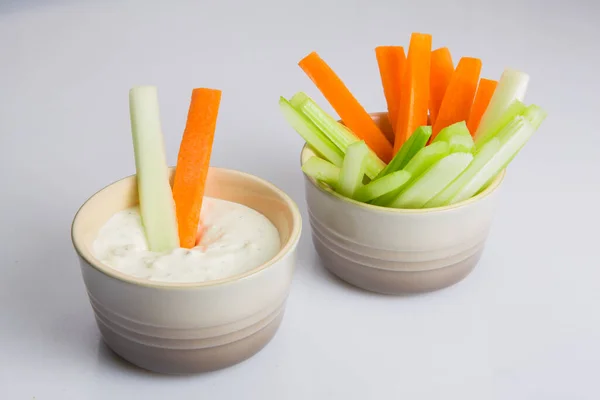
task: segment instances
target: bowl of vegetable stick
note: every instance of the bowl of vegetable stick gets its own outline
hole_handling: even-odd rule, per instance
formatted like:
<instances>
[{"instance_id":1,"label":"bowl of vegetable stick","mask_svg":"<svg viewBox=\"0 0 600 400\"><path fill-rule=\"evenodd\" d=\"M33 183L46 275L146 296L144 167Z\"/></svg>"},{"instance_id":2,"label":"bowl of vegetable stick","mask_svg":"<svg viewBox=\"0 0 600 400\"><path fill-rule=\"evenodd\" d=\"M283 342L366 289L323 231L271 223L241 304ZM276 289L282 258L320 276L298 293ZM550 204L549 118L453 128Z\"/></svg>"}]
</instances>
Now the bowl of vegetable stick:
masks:
<instances>
[{"instance_id":1,"label":"bowl of vegetable stick","mask_svg":"<svg viewBox=\"0 0 600 400\"><path fill-rule=\"evenodd\" d=\"M315 51L300 60L299 65L336 112L338 118L328 113L306 93L300 91L288 99L281 97L278 105L286 121L306 142L301 155L301 167L305 177L306 196L314 245L327 269L351 284L372 291L389 294L433 291L455 284L468 275L480 258L492 220L498 191L509 164L538 129L546 117L546 113L539 105L523 103L530 76L523 72L506 67L498 81L481 77L482 61L473 57L461 57L455 66L449 49L445 47L432 50L432 38L430 34L412 33L407 55L402 46L381 46L374 49L387 108L386 112L368 113L333 70Z\"/></svg>"},{"instance_id":2,"label":"bowl of vegetable stick","mask_svg":"<svg viewBox=\"0 0 600 400\"><path fill-rule=\"evenodd\" d=\"M275 334L282 320L296 262L296 249L301 232L301 218L297 206L287 194L263 179L239 171L208 166L221 93L211 89L194 89L176 168L167 166L158 115L157 90L153 87L135 87L130 93L133 141L136 158L136 173L109 185L91 196L78 211L73 222L71 235L96 321L105 343L119 356L141 368L159 373L188 374L225 368L249 358L263 348ZM269 253L254 265L239 266L260 253L267 244L265 237L270 240ZM100 239L108 234L111 251L106 255L99 251ZM210 224L204 218L219 216ZM219 215L216 206L225 207Z\"/></svg>"}]
</instances>

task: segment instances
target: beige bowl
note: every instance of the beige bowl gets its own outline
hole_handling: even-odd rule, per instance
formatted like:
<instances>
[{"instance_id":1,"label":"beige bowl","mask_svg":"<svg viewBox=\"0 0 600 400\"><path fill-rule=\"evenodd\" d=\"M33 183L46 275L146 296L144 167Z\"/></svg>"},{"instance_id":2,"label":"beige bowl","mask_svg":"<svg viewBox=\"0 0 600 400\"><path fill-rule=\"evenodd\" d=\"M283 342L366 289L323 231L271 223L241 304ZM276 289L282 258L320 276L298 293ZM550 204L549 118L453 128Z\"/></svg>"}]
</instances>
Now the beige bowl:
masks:
<instances>
[{"instance_id":1,"label":"beige bowl","mask_svg":"<svg viewBox=\"0 0 600 400\"><path fill-rule=\"evenodd\" d=\"M94 257L91 250L93 241L100 228L114 213L137 204L137 190L135 176L130 176L108 186L91 197L81 208L75 217L72 228L72 240L79 257L83 277L98 326L107 345L120 356L141 368L162 373L181 374L214 370L233 365L255 354L271 340L281 322L296 260L296 248L301 232L301 218L296 205L287 195L268 182L241 172L211 167L207 180L206 195L243 204L260 212L271 220L279 231L282 247L280 251L272 260L244 274L221 280L199 283L158 283L125 275L103 264Z\"/></svg>"},{"instance_id":2,"label":"beige bowl","mask_svg":"<svg viewBox=\"0 0 600 400\"><path fill-rule=\"evenodd\" d=\"M504 175L504 171L488 188L473 198L451 206L429 209L409 210L385 208L358 202L341 196L325 185L305 176L306 197L314 245L325 267L331 272L348 283L370 291L387 294L397 294L433 291L453 285L467 276L476 265L482 253L494 212L498 190ZM371 116L388 136L390 127L386 113L376 113ZM302 164L315 153L305 145L301 157Z\"/></svg>"}]
</instances>

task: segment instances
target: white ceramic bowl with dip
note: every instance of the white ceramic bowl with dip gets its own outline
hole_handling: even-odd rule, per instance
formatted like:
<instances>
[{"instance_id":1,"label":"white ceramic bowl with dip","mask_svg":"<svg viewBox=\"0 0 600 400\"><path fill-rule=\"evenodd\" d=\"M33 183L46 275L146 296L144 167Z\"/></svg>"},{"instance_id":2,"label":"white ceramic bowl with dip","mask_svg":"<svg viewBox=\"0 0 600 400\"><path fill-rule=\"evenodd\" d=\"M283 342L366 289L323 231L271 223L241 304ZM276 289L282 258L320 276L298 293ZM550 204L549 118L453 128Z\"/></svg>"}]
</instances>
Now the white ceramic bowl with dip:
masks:
<instances>
[{"instance_id":1,"label":"white ceramic bowl with dip","mask_svg":"<svg viewBox=\"0 0 600 400\"><path fill-rule=\"evenodd\" d=\"M222 279L197 283L158 282L126 275L102 263L94 257L92 246L99 229L116 213L138 204L137 188L135 176L127 177L108 186L92 196L80 209L74 219L72 229L72 240L79 257L83 277L99 329L107 345L117 354L141 368L161 373L182 374L214 370L230 366L251 357L267 344L275 334L282 319L295 265L297 244L301 233L301 218L297 206L285 193L266 181L241 172L213 167L209 172L206 187L206 196L230 201L248 206L266 216L278 229L282 248L271 260L242 274Z\"/></svg>"},{"instance_id":2,"label":"white ceramic bowl with dip","mask_svg":"<svg viewBox=\"0 0 600 400\"><path fill-rule=\"evenodd\" d=\"M353 285L370 291L387 294L417 293L441 289L459 282L469 274L480 259L493 217L499 188L505 175L503 171L498 178L484 191L470 199L450 206L430 209L399 209L380 207L355 201L340 195L327 186L305 175L305 186L313 243L325 267L336 276ZM371 116L389 138L391 130L386 113L375 113ZM301 162L308 160L315 153L306 145L302 150Z\"/></svg>"}]
</instances>

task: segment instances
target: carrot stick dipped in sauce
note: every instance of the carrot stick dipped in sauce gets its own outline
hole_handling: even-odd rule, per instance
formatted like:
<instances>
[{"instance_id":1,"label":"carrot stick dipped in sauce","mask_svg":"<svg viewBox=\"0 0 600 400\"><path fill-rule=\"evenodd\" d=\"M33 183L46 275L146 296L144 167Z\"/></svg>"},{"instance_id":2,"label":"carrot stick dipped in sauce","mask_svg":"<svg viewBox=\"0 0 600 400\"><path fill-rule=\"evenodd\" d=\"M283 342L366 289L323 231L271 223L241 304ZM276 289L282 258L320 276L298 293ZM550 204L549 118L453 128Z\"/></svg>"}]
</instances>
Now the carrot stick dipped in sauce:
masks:
<instances>
[{"instance_id":1,"label":"carrot stick dipped in sauce","mask_svg":"<svg viewBox=\"0 0 600 400\"><path fill-rule=\"evenodd\" d=\"M175 202L180 242L180 247L189 249L195 246L201 236L202 228L199 229L201 211L206 179L208 173L221 96L221 90L201 88L193 89L186 125L180 147L174 179L173 188L173 197Z\"/></svg>"}]
</instances>

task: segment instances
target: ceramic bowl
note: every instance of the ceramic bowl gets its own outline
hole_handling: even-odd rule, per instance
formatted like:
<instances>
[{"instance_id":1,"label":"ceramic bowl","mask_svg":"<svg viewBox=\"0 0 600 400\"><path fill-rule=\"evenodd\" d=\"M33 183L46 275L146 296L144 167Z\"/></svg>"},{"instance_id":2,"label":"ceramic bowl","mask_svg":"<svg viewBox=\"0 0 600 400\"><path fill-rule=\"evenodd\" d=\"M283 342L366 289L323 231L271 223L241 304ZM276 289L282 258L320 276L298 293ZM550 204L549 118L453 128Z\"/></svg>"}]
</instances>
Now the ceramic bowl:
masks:
<instances>
[{"instance_id":1,"label":"ceramic bowl","mask_svg":"<svg viewBox=\"0 0 600 400\"><path fill-rule=\"evenodd\" d=\"M80 261L83 278L99 329L106 344L121 357L142 368L160 373L183 374L214 370L233 365L254 355L269 342L276 332L282 319L295 265L297 244L301 233L301 218L296 205L286 194L268 182L244 173L220 168L211 168L207 178L206 195L243 204L258 211L270 219L279 231L282 247L278 254L268 262L243 274L220 280L197 283L161 283L128 276L113 269L97 260L92 253L92 244L99 229L114 213L137 204L137 189L135 176L130 176L108 186L92 196L80 209L74 219L72 229L72 240Z\"/></svg>"},{"instance_id":2,"label":"ceramic bowl","mask_svg":"<svg viewBox=\"0 0 600 400\"><path fill-rule=\"evenodd\" d=\"M504 176L504 171L486 190L466 201L445 207L415 210L386 208L358 202L339 195L330 188L305 175L306 198L314 246L325 267L336 276L357 287L378 293L393 294L426 292L445 288L462 280L473 270L482 253L493 217L499 188ZM391 132L386 113L376 113L371 115L387 136ZM305 161L315 153L306 145L302 151L301 162Z\"/></svg>"}]
</instances>

